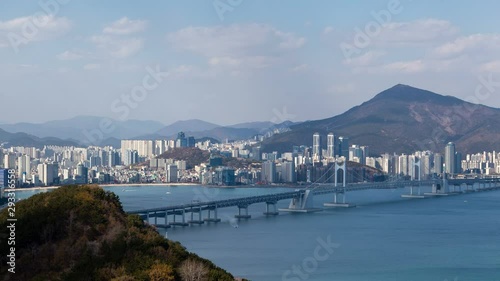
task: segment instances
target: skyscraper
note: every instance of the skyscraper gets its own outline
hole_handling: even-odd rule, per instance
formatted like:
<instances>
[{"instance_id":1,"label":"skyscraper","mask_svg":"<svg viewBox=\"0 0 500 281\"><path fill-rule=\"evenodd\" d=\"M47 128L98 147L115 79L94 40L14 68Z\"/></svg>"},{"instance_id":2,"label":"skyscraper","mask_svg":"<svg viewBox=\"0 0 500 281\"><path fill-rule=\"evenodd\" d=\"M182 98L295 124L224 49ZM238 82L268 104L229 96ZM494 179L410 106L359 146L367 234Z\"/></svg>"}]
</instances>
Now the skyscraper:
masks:
<instances>
[{"instance_id":1,"label":"skyscraper","mask_svg":"<svg viewBox=\"0 0 500 281\"><path fill-rule=\"evenodd\" d=\"M276 165L274 161L267 161L262 163L261 179L263 182L270 183L275 183L276 181Z\"/></svg>"},{"instance_id":2,"label":"skyscraper","mask_svg":"<svg viewBox=\"0 0 500 281\"><path fill-rule=\"evenodd\" d=\"M6 169L14 169L16 168L15 161L15 155L13 155L8 153L4 155L4 163L3 167Z\"/></svg>"},{"instance_id":3,"label":"skyscraper","mask_svg":"<svg viewBox=\"0 0 500 281\"><path fill-rule=\"evenodd\" d=\"M127 150L124 156L123 161L124 165L128 166L131 165L135 164L139 162L139 155L137 151L135 150Z\"/></svg>"},{"instance_id":4,"label":"skyscraper","mask_svg":"<svg viewBox=\"0 0 500 281\"><path fill-rule=\"evenodd\" d=\"M455 152L455 168L454 173L461 173L462 171L461 165L462 159L463 158L462 153L459 152Z\"/></svg>"},{"instance_id":5,"label":"skyscraper","mask_svg":"<svg viewBox=\"0 0 500 281\"><path fill-rule=\"evenodd\" d=\"M398 157L397 175L408 175L408 156L405 154L403 154Z\"/></svg>"},{"instance_id":6,"label":"skyscraper","mask_svg":"<svg viewBox=\"0 0 500 281\"><path fill-rule=\"evenodd\" d=\"M296 176L295 165L293 161L285 162L284 161L281 165L281 171L282 181L286 183L295 183L296 181Z\"/></svg>"},{"instance_id":7,"label":"skyscraper","mask_svg":"<svg viewBox=\"0 0 500 281\"><path fill-rule=\"evenodd\" d=\"M4 188L8 187L8 179L9 181L8 174L8 169L0 169L0 188Z\"/></svg>"},{"instance_id":8,"label":"skyscraper","mask_svg":"<svg viewBox=\"0 0 500 281\"><path fill-rule=\"evenodd\" d=\"M445 172L449 174L454 174L456 173L455 160L455 156L456 152L455 145L453 142L449 142L446 146L445 151Z\"/></svg>"},{"instance_id":9,"label":"skyscraper","mask_svg":"<svg viewBox=\"0 0 500 281\"><path fill-rule=\"evenodd\" d=\"M437 174L441 174L443 171L442 155L440 153L436 153L435 155L434 153L434 168L433 172Z\"/></svg>"},{"instance_id":10,"label":"skyscraper","mask_svg":"<svg viewBox=\"0 0 500 281\"><path fill-rule=\"evenodd\" d=\"M88 182L88 168L79 163L76 168L75 183L83 184L87 184Z\"/></svg>"},{"instance_id":11,"label":"skyscraper","mask_svg":"<svg viewBox=\"0 0 500 281\"><path fill-rule=\"evenodd\" d=\"M322 154L321 147L321 135L318 133L314 133L313 136L313 157L318 157L320 160L321 158L321 152Z\"/></svg>"},{"instance_id":12,"label":"skyscraper","mask_svg":"<svg viewBox=\"0 0 500 281\"><path fill-rule=\"evenodd\" d=\"M360 148L362 152L362 157L361 162L362 164L366 164L366 157L369 157L369 146L361 146Z\"/></svg>"},{"instance_id":13,"label":"skyscraper","mask_svg":"<svg viewBox=\"0 0 500 281\"><path fill-rule=\"evenodd\" d=\"M59 183L58 167L58 163L43 163L38 165L38 174L43 185L48 186Z\"/></svg>"},{"instance_id":14,"label":"skyscraper","mask_svg":"<svg viewBox=\"0 0 500 281\"><path fill-rule=\"evenodd\" d=\"M24 182L24 180L29 180L31 177L31 160L30 156L26 155L23 155L18 158L18 179Z\"/></svg>"},{"instance_id":15,"label":"skyscraper","mask_svg":"<svg viewBox=\"0 0 500 281\"><path fill-rule=\"evenodd\" d=\"M176 147L187 147L188 145L188 139L186 137L184 132L179 132L176 141Z\"/></svg>"},{"instance_id":16,"label":"skyscraper","mask_svg":"<svg viewBox=\"0 0 500 281\"><path fill-rule=\"evenodd\" d=\"M167 165L166 181L169 182L177 182L178 180L178 176L177 178L178 172L178 170L176 165Z\"/></svg>"},{"instance_id":17,"label":"skyscraper","mask_svg":"<svg viewBox=\"0 0 500 281\"><path fill-rule=\"evenodd\" d=\"M340 136L339 139L339 147L338 151L340 156L344 156L347 160L349 156L349 138L347 137Z\"/></svg>"},{"instance_id":18,"label":"skyscraper","mask_svg":"<svg viewBox=\"0 0 500 281\"><path fill-rule=\"evenodd\" d=\"M326 157L332 158L335 157L335 151L336 143L335 136L333 133L329 133L327 136L327 153Z\"/></svg>"}]
</instances>

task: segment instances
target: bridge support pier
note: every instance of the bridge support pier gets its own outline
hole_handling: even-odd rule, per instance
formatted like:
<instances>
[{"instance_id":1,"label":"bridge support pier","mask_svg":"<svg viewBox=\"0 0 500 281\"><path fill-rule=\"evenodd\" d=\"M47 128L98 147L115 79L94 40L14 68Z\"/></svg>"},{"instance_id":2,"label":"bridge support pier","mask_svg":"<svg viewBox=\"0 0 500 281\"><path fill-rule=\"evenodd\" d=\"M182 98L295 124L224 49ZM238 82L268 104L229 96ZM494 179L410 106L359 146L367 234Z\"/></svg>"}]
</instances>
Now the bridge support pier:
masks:
<instances>
[{"instance_id":1,"label":"bridge support pier","mask_svg":"<svg viewBox=\"0 0 500 281\"><path fill-rule=\"evenodd\" d=\"M183 209L179 211L174 211L173 214L173 222L168 225L175 226L188 226L189 224L185 222L185 210ZM176 221L176 216L179 215L180 215L182 219L181 223Z\"/></svg>"},{"instance_id":2,"label":"bridge support pier","mask_svg":"<svg viewBox=\"0 0 500 281\"><path fill-rule=\"evenodd\" d=\"M218 219L217 212L217 208L216 206L212 208L207 210L208 212L208 217L204 219L205 222L210 223L216 223L221 221L221 219ZM212 219L211 215L211 213L212 211L214 215Z\"/></svg>"},{"instance_id":3,"label":"bridge support pier","mask_svg":"<svg viewBox=\"0 0 500 281\"><path fill-rule=\"evenodd\" d=\"M164 223L163 227L165 228L169 228L171 227L168 223L168 212L169 211L165 210L165 214Z\"/></svg>"},{"instance_id":4,"label":"bridge support pier","mask_svg":"<svg viewBox=\"0 0 500 281\"><path fill-rule=\"evenodd\" d=\"M449 188L448 182L447 180L443 180L442 183L433 183L432 188L432 192L428 193L424 193L425 196L448 196Z\"/></svg>"},{"instance_id":5,"label":"bridge support pier","mask_svg":"<svg viewBox=\"0 0 500 281\"><path fill-rule=\"evenodd\" d=\"M278 202L266 202L266 212L265 210L264 215L269 216L274 216L279 215L279 213L276 208L276 203ZM270 208L271 207L273 208Z\"/></svg>"},{"instance_id":6,"label":"bridge support pier","mask_svg":"<svg viewBox=\"0 0 500 281\"><path fill-rule=\"evenodd\" d=\"M240 219L250 219L251 217L251 215L248 215L248 205L241 205L239 206L238 207L238 215L235 215L235 218ZM244 210L244 214L241 213L242 209Z\"/></svg>"},{"instance_id":7,"label":"bridge support pier","mask_svg":"<svg viewBox=\"0 0 500 281\"><path fill-rule=\"evenodd\" d=\"M159 215L158 212L154 212L154 214L155 226L161 228L168 228L172 227L168 224L168 212L169 211L165 210L164 219L164 223L159 225L157 217L158 218L163 216L162 214L163 210L162 212L161 210Z\"/></svg>"},{"instance_id":8,"label":"bridge support pier","mask_svg":"<svg viewBox=\"0 0 500 281\"><path fill-rule=\"evenodd\" d=\"M197 224L199 225L204 224L204 221L202 217L202 210L200 206L199 208L193 209L191 209L191 220L188 221L189 224ZM194 217L194 214L196 213L198 214L198 218L197 221Z\"/></svg>"},{"instance_id":9,"label":"bridge support pier","mask_svg":"<svg viewBox=\"0 0 500 281\"><path fill-rule=\"evenodd\" d=\"M349 208L356 207L356 205L352 204L346 203L346 191L344 190L345 191L341 193L342 195L342 202L338 202L338 193L334 193L334 201L332 202L322 204L326 207L330 207L339 208L337 207L344 208Z\"/></svg>"},{"instance_id":10,"label":"bridge support pier","mask_svg":"<svg viewBox=\"0 0 500 281\"><path fill-rule=\"evenodd\" d=\"M401 197L404 198L414 198L421 199L425 198L425 193L423 196L421 193L421 189L420 185L417 185L417 194L414 194L414 187L412 184L410 187L410 194L402 194Z\"/></svg>"},{"instance_id":11,"label":"bridge support pier","mask_svg":"<svg viewBox=\"0 0 500 281\"><path fill-rule=\"evenodd\" d=\"M322 211L322 209L316 208L314 208L313 195L314 193L310 190L306 190L297 197L293 198L292 198L288 208L280 209L278 210L284 212L305 213L313 212Z\"/></svg>"}]
</instances>

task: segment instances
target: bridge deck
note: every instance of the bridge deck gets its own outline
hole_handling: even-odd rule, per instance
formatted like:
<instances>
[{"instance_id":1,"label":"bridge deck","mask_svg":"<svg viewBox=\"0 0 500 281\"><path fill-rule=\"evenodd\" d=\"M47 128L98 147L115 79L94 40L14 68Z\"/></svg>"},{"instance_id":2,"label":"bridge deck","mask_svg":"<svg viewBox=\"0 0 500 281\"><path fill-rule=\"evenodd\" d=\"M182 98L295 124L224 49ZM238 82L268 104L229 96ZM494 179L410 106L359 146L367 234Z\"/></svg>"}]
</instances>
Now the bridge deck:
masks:
<instances>
[{"instance_id":1,"label":"bridge deck","mask_svg":"<svg viewBox=\"0 0 500 281\"><path fill-rule=\"evenodd\" d=\"M281 200L297 198L304 194L307 189L302 189L291 192L287 192L265 195L213 201L190 203L186 204L145 209L130 211L129 214L141 214L160 213L164 215L188 213L191 212L198 212L201 210L210 210L216 208L235 207L233 206L244 208L252 204L261 203L275 203ZM392 181L386 182L364 183L349 184L345 187L340 186L334 187L327 184L325 188L321 185L311 189L315 195L321 195L335 193L339 193L372 189L391 189L402 188L412 186L429 186L442 183L442 180L437 180L411 181ZM499 183L500 179L448 179L448 185L462 185L464 184L471 185L479 183ZM154 216L160 216L158 214Z\"/></svg>"}]
</instances>

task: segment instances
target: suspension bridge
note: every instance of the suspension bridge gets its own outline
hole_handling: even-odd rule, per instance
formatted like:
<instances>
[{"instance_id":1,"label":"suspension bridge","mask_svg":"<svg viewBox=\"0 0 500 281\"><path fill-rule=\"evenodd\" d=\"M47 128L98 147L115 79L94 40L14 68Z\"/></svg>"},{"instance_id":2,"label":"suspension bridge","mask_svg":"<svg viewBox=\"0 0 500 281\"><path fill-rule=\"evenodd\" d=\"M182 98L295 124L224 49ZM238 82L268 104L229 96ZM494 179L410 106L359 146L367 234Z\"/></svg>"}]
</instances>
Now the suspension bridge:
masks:
<instances>
[{"instance_id":1,"label":"suspension bridge","mask_svg":"<svg viewBox=\"0 0 500 281\"><path fill-rule=\"evenodd\" d=\"M334 185L329 184L313 184L306 188L288 192L231 199L202 202L193 202L185 204L129 211L130 214L136 214L149 223L161 227L168 228L174 226L187 226L195 224L214 223L222 221L218 218L218 209L222 208L237 207L238 211L234 218L241 219L249 219L248 207L254 204L265 203L264 216L274 216L282 212L289 212L308 213L324 210L314 206L314 196L333 194L332 202L324 203L323 207L329 208L336 207L352 207L356 206L347 201L347 193L365 190L409 188L411 193L402 195L405 198L421 198L443 196L500 189L500 178L482 179L447 179L444 173L442 179L401 181L390 181L370 183L358 183L346 184L346 167L345 163L335 163L335 178ZM277 210L276 203L282 200L290 200L289 207ZM432 192L422 193L422 187L432 187ZM339 170L342 172L342 183L337 182Z\"/></svg>"}]
</instances>

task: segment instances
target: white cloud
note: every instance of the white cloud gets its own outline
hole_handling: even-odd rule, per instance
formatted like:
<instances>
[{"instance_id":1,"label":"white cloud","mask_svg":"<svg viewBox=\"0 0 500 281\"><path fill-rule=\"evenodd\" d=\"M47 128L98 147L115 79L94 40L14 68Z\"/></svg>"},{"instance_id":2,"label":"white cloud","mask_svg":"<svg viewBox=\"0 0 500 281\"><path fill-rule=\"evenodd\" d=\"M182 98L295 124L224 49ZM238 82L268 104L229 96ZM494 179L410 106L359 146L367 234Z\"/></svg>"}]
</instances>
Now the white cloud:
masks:
<instances>
[{"instance_id":1,"label":"white cloud","mask_svg":"<svg viewBox=\"0 0 500 281\"><path fill-rule=\"evenodd\" d=\"M374 21L367 23L366 26L362 26L349 31L348 32L335 30L329 27L325 28L323 35L332 40L338 45L343 44L351 45L359 49L378 48L420 47L425 46L434 46L452 39L458 35L459 29L451 23L447 21L436 19L417 19L419 20L404 22L391 22L380 25L379 24L373 25Z\"/></svg>"},{"instance_id":2,"label":"white cloud","mask_svg":"<svg viewBox=\"0 0 500 281\"><path fill-rule=\"evenodd\" d=\"M206 58L209 66L230 69L231 73L241 73L245 68L250 69L266 68L275 64L292 51L300 48L305 44L306 39L289 32L285 32L277 29L269 25L261 24L234 24L229 26L199 27L187 27L167 35L168 42L176 49L192 52Z\"/></svg>"},{"instance_id":3,"label":"white cloud","mask_svg":"<svg viewBox=\"0 0 500 281\"><path fill-rule=\"evenodd\" d=\"M144 31L147 25L147 22L142 20L132 20L126 17L124 17L103 28L102 34L93 36L89 40L96 45L97 48L102 50L110 56L116 58L123 59L134 55L141 51L144 46L144 41L142 38L132 37L128 35Z\"/></svg>"},{"instance_id":4,"label":"white cloud","mask_svg":"<svg viewBox=\"0 0 500 281\"><path fill-rule=\"evenodd\" d=\"M297 36L292 33L283 32L265 24L234 24L229 26L201 27L190 27L184 28L168 35L167 38L170 44L176 48L181 50L185 50L209 57L261 55L264 53L282 51L285 49L296 49L302 47L305 43L305 38Z\"/></svg>"},{"instance_id":5,"label":"white cloud","mask_svg":"<svg viewBox=\"0 0 500 281\"><path fill-rule=\"evenodd\" d=\"M57 55L56 57L60 60L78 60L83 58L83 55L79 53L72 51L66 51L62 53Z\"/></svg>"},{"instance_id":6,"label":"white cloud","mask_svg":"<svg viewBox=\"0 0 500 281\"><path fill-rule=\"evenodd\" d=\"M137 38L116 38L112 36L102 35L97 36L92 36L91 41L95 43L97 47L104 50L113 57L118 58L126 58L136 54L142 49L144 44L143 39Z\"/></svg>"},{"instance_id":7,"label":"white cloud","mask_svg":"<svg viewBox=\"0 0 500 281\"><path fill-rule=\"evenodd\" d=\"M485 63L481 64L479 67L479 71L482 72L500 72L500 60L494 60L496 61L492 61Z\"/></svg>"},{"instance_id":8,"label":"white cloud","mask_svg":"<svg viewBox=\"0 0 500 281\"><path fill-rule=\"evenodd\" d=\"M17 41L22 41L26 43L53 39L65 35L71 28L72 24L70 20L64 17L56 17L53 15L48 15L44 14L40 16L29 16L16 18L6 21L0 21L0 47L7 47L10 43L9 38L16 38Z\"/></svg>"},{"instance_id":9,"label":"white cloud","mask_svg":"<svg viewBox=\"0 0 500 281\"><path fill-rule=\"evenodd\" d=\"M443 41L455 37L459 31L458 28L454 26L448 21L436 19L420 19L409 22L392 22L382 25L381 31L379 35L375 37L374 41L378 43L399 44L414 44L421 45L427 43L434 44L437 42Z\"/></svg>"},{"instance_id":10,"label":"white cloud","mask_svg":"<svg viewBox=\"0 0 500 281\"><path fill-rule=\"evenodd\" d=\"M384 65L383 68L391 72L395 72L397 73L401 72L408 73L412 73L421 72L425 70L425 66L423 62L420 60L414 60L412 61L400 61Z\"/></svg>"},{"instance_id":11,"label":"white cloud","mask_svg":"<svg viewBox=\"0 0 500 281\"><path fill-rule=\"evenodd\" d=\"M332 26L328 26L324 28L323 33L325 35L332 33L334 30L334 28Z\"/></svg>"},{"instance_id":12,"label":"white cloud","mask_svg":"<svg viewBox=\"0 0 500 281\"><path fill-rule=\"evenodd\" d=\"M101 68L101 65L100 64L92 63L90 64L88 64L84 65L83 69L86 70L97 70Z\"/></svg>"},{"instance_id":13,"label":"white cloud","mask_svg":"<svg viewBox=\"0 0 500 281\"><path fill-rule=\"evenodd\" d=\"M291 71L296 72L301 72L305 71L309 69L309 66L306 64L302 64L295 66L290 69Z\"/></svg>"},{"instance_id":14,"label":"white cloud","mask_svg":"<svg viewBox=\"0 0 500 281\"><path fill-rule=\"evenodd\" d=\"M242 61L237 59L229 57L214 57L209 59L209 64L214 65L223 65L236 66L240 65L241 62Z\"/></svg>"},{"instance_id":15,"label":"white cloud","mask_svg":"<svg viewBox=\"0 0 500 281\"><path fill-rule=\"evenodd\" d=\"M474 34L467 36L462 36L455 39L454 41L443 44L434 49L432 53L439 57L448 57L457 56L462 54L467 53L471 55L475 53L475 54L484 55L490 52L494 52L497 56L500 55L498 51L498 47L500 44L500 34Z\"/></svg>"},{"instance_id":16,"label":"white cloud","mask_svg":"<svg viewBox=\"0 0 500 281\"><path fill-rule=\"evenodd\" d=\"M103 30L103 34L125 35L131 34L144 31L147 25L147 22L142 20L132 20L126 17L124 17L114 22L110 25L105 27Z\"/></svg>"},{"instance_id":17,"label":"white cloud","mask_svg":"<svg viewBox=\"0 0 500 281\"><path fill-rule=\"evenodd\" d=\"M361 55L351 59L348 59L344 60L344 64L354 66L366 66L371 65L376 62L379 58L385 55L386 53L382 51L367 51L367 52Z\"/></svg>"}]
</instances>

